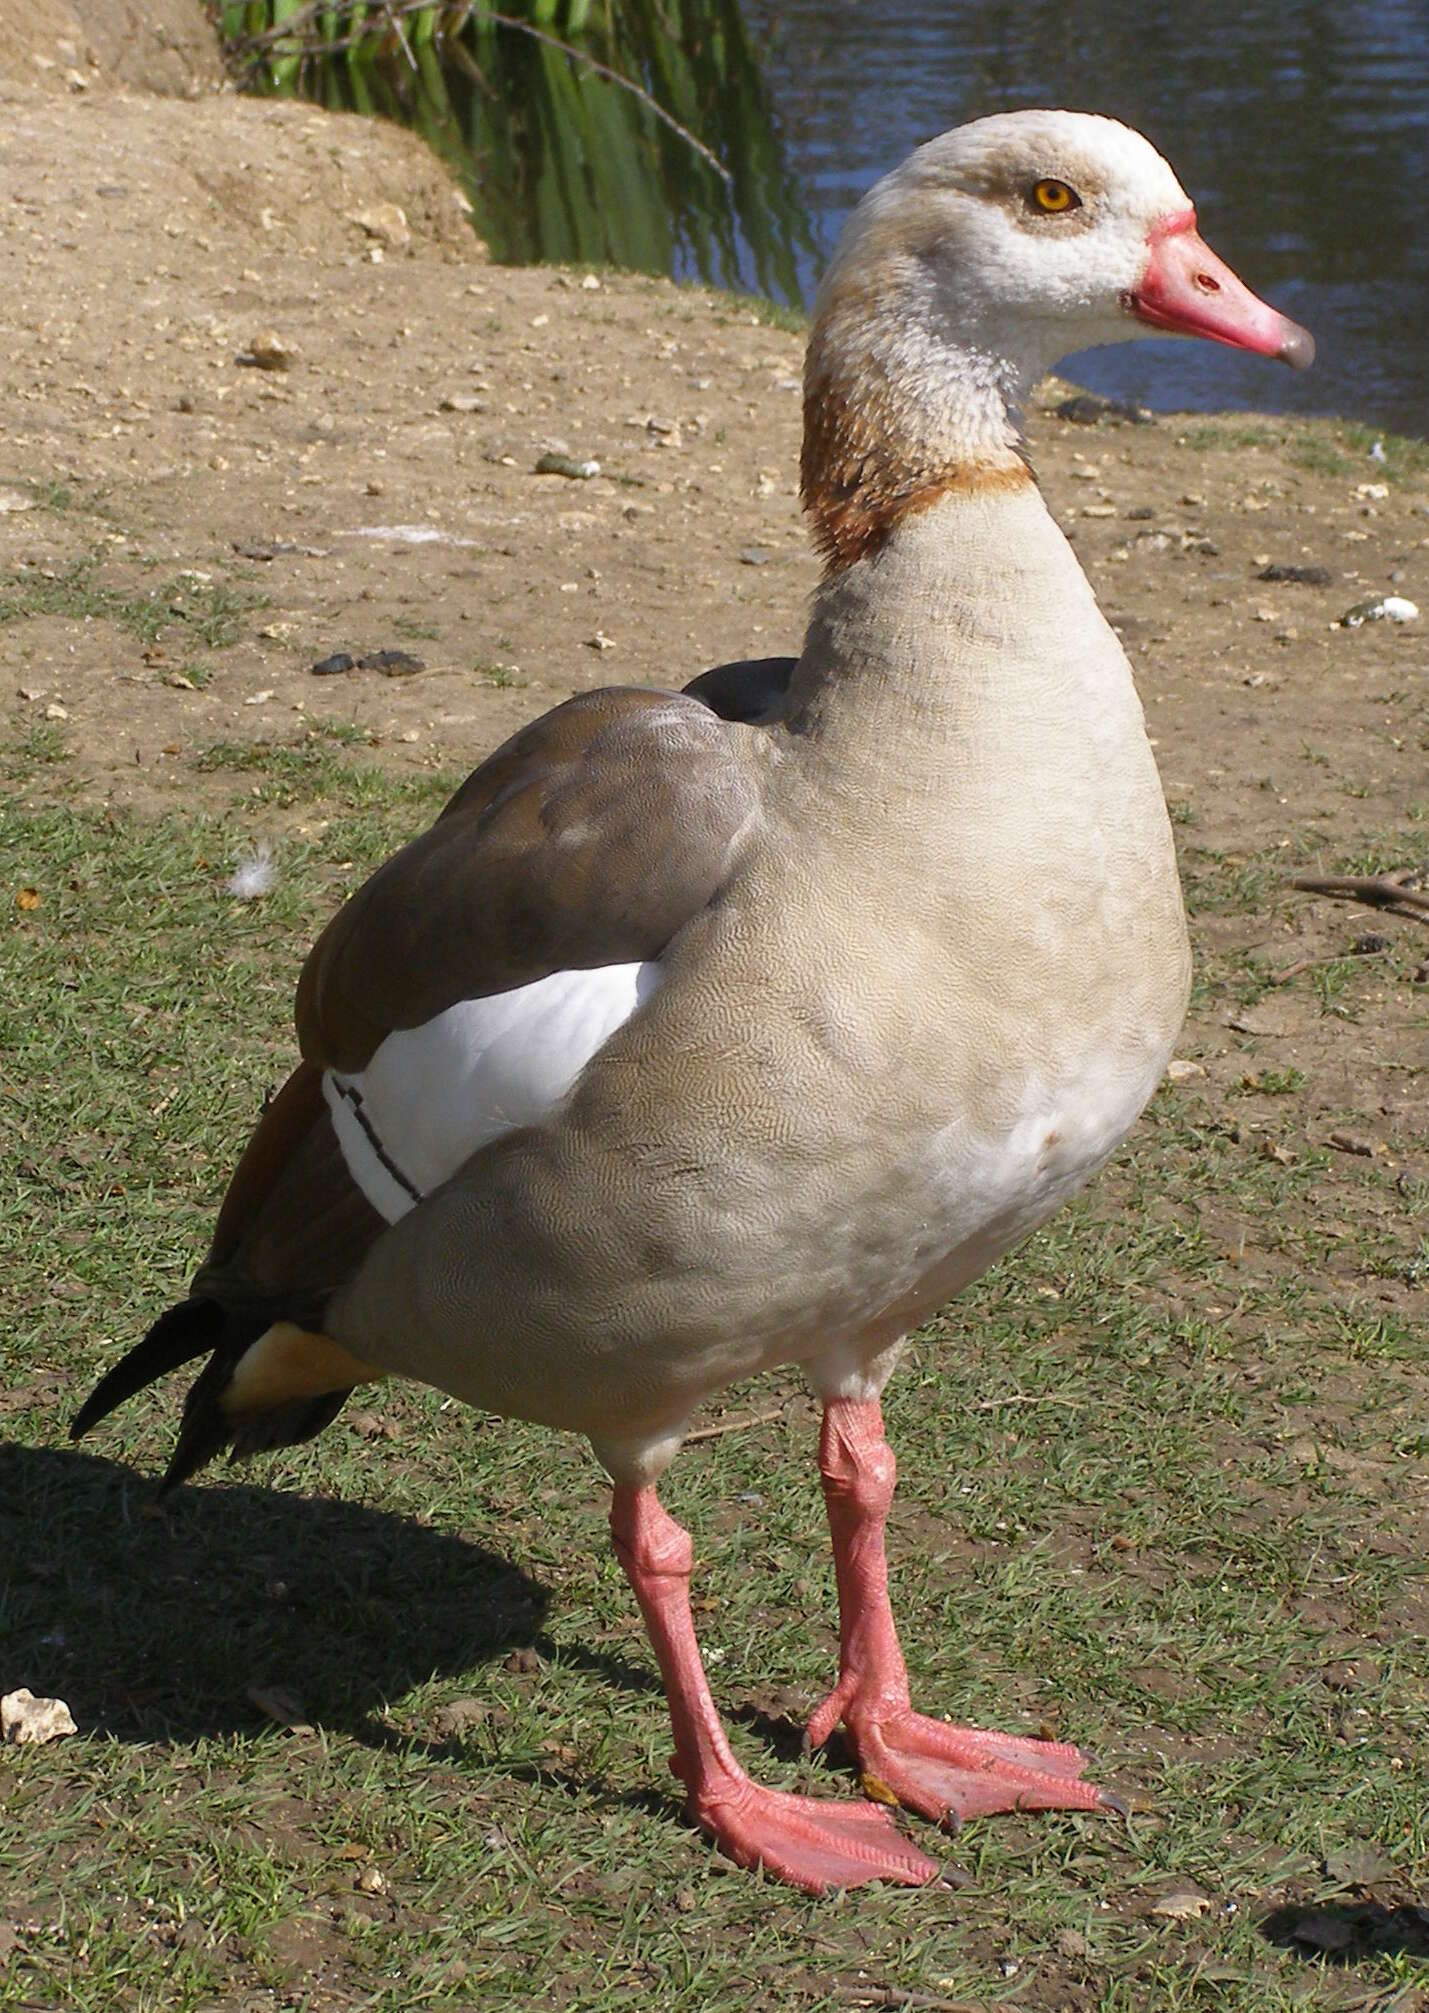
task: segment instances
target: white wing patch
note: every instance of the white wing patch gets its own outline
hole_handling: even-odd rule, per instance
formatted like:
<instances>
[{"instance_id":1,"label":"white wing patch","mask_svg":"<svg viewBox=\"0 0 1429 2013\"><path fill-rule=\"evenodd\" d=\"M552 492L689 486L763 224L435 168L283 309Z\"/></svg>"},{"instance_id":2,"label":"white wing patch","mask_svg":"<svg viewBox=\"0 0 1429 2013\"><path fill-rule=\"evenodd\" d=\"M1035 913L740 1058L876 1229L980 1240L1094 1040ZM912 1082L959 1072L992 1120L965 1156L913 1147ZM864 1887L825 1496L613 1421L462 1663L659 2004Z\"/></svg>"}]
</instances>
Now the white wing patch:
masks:
<instances>
[{"instance_id":1,"label":"white wing patch","mask_svg":"<svg viewBox=\"0 0 1429 2013\"><path fill-rule=\"evenodd\" d=\"M529 985L476 1000L461 1001L425 1024L387 1036L361 1073L324 1072L323 1089L349 1172L375 1208L392 1223L453 1174L474 1151L511 1130L543 1121L556 1109L594 1054L657 988L661 975L658 960L555 973Z\"/></svg>"}]
</instances>

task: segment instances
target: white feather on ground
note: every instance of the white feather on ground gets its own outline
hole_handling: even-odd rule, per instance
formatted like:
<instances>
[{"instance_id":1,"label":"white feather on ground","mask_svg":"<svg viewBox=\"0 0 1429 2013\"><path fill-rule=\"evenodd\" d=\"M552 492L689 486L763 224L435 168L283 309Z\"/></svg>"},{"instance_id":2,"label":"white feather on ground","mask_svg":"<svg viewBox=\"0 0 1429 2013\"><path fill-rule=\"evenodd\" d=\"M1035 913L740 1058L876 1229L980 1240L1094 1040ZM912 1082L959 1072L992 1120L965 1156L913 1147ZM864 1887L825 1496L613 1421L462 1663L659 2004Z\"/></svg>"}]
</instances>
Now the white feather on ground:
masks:
<instances>
[{"instance_id":1,"label":"white feather on ground","mask_svg":"<svg viewBox=\"0 0 1429 2013\"><path fill-rule=\"evenodd\" d=\"M251 856L240 861L226 887L226 893L239 900L248 901L260 899L271 891L276 882L277 872L269 846L265 843L259 845Z\"/></svg>"}]
</instances>

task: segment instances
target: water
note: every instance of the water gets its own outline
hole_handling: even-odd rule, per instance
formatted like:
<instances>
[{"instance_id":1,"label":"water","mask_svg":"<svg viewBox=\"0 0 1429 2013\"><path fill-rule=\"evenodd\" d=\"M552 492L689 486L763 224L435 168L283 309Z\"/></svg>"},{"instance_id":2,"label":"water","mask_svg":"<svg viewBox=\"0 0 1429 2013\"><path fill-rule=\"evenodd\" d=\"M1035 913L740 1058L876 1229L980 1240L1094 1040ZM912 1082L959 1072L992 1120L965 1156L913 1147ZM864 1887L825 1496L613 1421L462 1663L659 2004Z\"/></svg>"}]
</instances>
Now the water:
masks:
<instances>
[{"instance_id":1,"label":"water","mask_svg":"<svg viewBox=\"0 0 1429 2013\"><path fill-rule=\"evenodd\" d=\"M1108 113L1143 129L1170 159L1197 205L1204 236L1252 286L1315 333L1318 363L1303 375L1205 343L1142 341L1083 354L1073 374L1097 389L1164 409L1240 407L1339 414L1429 436L1429 10L1421 0L1277 0L1097 0L1082 6L894 0L678 0L568 1L556 33L583 19L582 47L642 83L732 169L731 188L640 104L531 38L486 24L444 55L419 45L415 73L402 61L308 68L304 88L325 102L384 112L419 126L465 178L496 257L606 261L808 302L842 220L864 189L922 139L984 112L1040 103Z\"/></svg>"}]
</instances>

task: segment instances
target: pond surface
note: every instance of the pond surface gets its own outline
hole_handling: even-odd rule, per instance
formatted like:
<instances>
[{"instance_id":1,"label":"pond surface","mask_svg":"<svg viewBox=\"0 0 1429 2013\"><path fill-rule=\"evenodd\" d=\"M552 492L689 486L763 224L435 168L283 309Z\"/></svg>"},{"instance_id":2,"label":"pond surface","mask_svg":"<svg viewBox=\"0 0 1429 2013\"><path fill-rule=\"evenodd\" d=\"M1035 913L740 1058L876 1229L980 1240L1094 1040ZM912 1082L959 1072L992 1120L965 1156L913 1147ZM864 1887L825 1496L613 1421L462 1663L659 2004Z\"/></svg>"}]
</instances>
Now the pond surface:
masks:
<instances>
[{"instance_id":1,"label":"pond surface","mask_svg":"<svg viewBox=\"0 0 1429 2013\"><path fill-rule=\"evenodd\" d=\"M1296 374L1206 343L1137 343L1089 353L1077 362L1078 380L1155 405L1338 412L1418 435L1429 434L1429 9L1419 0L1310 4L1305 0L1099 0L1099 4L939 5L936 0L782 0L752 9L786 155L822 251L861 192L917 142L966 119L1020 105L1059 105L1113 115L1144 130L1170 160L1196 203L1204 235L1251 284L1315 333L1319 353L1313 371ZM812 260L799 266L805 288L815 277Z\"/></svg>"},{"instance_id":2,"label":"pond surface","mask_svg":"<svg viewBox=\"0 0 1429 2013\"><path fill-rule=\"evenodd\" d=\"M419 46L416 64L334 62L304 69L304 88L317 99L401 117L421 128L465 178L496 257L611 262L808 302L843 219L861 193L919 142L960 121L1017 105L1058 105L1108 113L1143 129L1170 159L1197 205L1205 236L1251 285L1315 333L1317 366L1303 375L1205 343L1141 342L1085 353L1074 370L1080 382L1163 409L1241 407L1341 414L1429 436L1429 8L1423 1L1097 0L1082 6L889 0L567 0L564 18L551 0L541 15L600 60L636 79L729 166L730 185L642 104L544 43L488 22L453 45Z\"/></svg>"}]
</instances>

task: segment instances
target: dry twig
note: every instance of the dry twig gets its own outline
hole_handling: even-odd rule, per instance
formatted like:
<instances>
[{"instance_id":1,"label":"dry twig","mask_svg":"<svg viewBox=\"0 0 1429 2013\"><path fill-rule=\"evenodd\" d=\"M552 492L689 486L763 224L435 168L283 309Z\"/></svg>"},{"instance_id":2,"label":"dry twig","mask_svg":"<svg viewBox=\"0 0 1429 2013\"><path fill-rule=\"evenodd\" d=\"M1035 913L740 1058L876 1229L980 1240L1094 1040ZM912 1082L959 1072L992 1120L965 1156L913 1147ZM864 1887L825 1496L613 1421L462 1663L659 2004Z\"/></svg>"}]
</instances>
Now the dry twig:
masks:
<instances>
[{"instance_id":1,"label":"dry twig","mask_svg":"<svg viewBox=\"0 0 1429 2013\"><path fill-rule=\"evenodd\" d=\"M852 2005L873 2009L898 2009L898 2013L1012 2013L1005 2005L977 2005L965 1999L955 1999L890 1986L842 1987L837 1995Z\"/></svg>"},{"instance_id":2,"label":"dry twig","mask_svg":"<svg viewBox=\"0 0 1429 2013\"><path fill-rule=\"evenodd\" d=\"M683 1441L686 1446L699 1442L712 1440L728 1433L778 1420L784 1416L785 1407L781 1406L759 1414L742 1416L722 1421L686 1434Z\"/></svg>"},{"instance_id":3,"label":"dry twig","mask_svg":"<svg viewBox=\"0 0 1429 2013\"><path fill-rule=\"evenodd\" d=\"M1015 1392L1004 1395L987 1398L977 1402L973 1409L977 1411L990 1411L1022 1405L1049 1404L1074 1409L1082 1409L1086 1401L1053 1394L1031 1394L1020 1392Z\"/></svg>"},{"instance_id":4,"label":"dry twig","mask_svg":"<svg viewBox=\"0 0 1429 2013\"><path fill-rule=\"evenodd\" d=\"M1291 884L1297 890L1360 903L1390 913L1429 923L1429 892L1423 892L1424 873L1407 869L1401 876L1332 876L1326 877L1296 876Z\"/></svg>"},{"instance_id":5,"label":"dry twig","mask_svg":"<svg viewBox=\"0 0 1429 2013\"><path fill-rule=\"evenodd\" d=\"M1285 983L1292 978L1309 970L1325 967L1351 957L1358 961L1368 961L1388 955L1386 950L1337 952L1316 956L1303 957L1282 968L1268 974L1269 982L1277 985Z\"/></svg>"}]
</instances>

